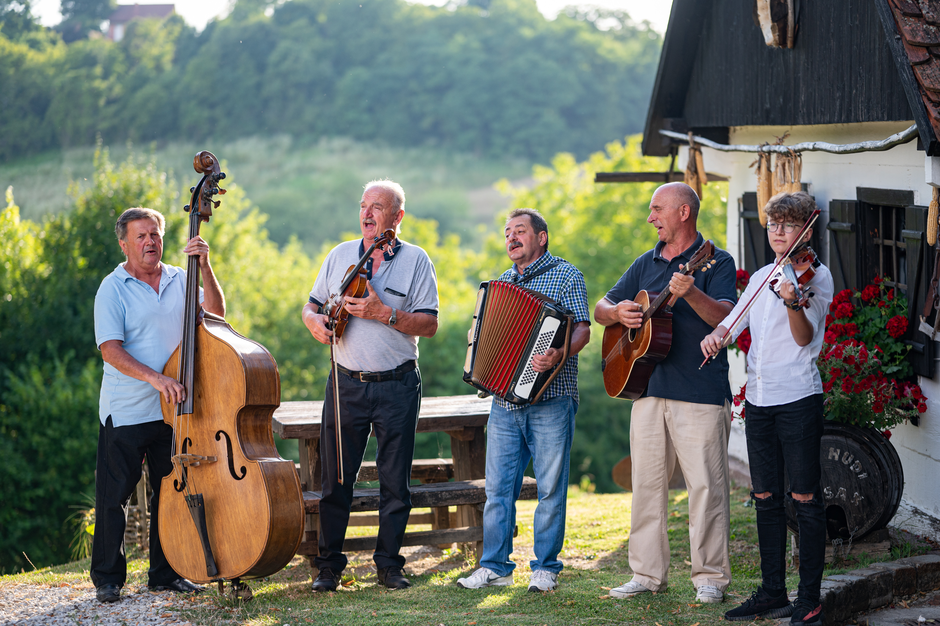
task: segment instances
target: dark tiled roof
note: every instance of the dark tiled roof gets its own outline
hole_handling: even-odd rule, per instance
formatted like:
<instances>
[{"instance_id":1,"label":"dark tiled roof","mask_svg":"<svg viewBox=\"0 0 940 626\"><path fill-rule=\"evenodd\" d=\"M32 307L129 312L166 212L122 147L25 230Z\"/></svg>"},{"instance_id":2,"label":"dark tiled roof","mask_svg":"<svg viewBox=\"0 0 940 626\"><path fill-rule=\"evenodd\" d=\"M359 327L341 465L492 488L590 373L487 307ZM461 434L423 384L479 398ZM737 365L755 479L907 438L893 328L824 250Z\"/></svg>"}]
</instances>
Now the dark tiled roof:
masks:
<instances>
[{"instance_id":1,"label":"dark tiled roof","mask_svg":"<svg viewBox=\"0 0 940 626\"><path fill-rule=\"evenodd\" d=\"M133 5L118 5L117 9L111 14L110 19L111 23L126 23L136 18L164 18L174 13L175 4L135 4Z\"/></svg>"},{"instance_id":2,"label":"dark tiled roof","mask_svg":"<svg viewBox=\"0 0 940 626\"><path fill-rule=\"evenodd\" d=\"M940 0L887 0L893 15L896 27L915 78L931 125L936 136L940 138Z\"/></svg>"}]
</instances>

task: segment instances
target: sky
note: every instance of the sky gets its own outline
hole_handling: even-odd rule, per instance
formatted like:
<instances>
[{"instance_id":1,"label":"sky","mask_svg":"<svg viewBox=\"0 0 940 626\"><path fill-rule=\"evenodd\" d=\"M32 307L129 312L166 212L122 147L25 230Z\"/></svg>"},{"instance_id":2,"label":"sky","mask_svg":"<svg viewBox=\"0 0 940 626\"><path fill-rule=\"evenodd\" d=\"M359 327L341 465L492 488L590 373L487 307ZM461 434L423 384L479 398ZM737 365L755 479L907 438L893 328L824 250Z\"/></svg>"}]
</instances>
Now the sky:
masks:
<instances>
[{"instance_id":1,"label":"sky","mask_svg":"<svg viewBox=\"0 0 940 626\"><path fill-rule=\"evenodd\" d=\"M536 0L541 12L552 19L563 7L574 4L588 4L601 7L626 10L636 23L647 19L656 31L665 32L672 0L591 0L587 2L576 0ZM186 22L200 30L204 28L209 19L227 14L233 0L141 0L138 4L176 4L175 10ZM53 26L60 21L60 0L33 0L31 4L33 12L44 26ZM447 0L417 0L426 4L437 5L445 4ZM126 0L119 0L118 4L134 4Z\"/></svg>"}]
</instances>

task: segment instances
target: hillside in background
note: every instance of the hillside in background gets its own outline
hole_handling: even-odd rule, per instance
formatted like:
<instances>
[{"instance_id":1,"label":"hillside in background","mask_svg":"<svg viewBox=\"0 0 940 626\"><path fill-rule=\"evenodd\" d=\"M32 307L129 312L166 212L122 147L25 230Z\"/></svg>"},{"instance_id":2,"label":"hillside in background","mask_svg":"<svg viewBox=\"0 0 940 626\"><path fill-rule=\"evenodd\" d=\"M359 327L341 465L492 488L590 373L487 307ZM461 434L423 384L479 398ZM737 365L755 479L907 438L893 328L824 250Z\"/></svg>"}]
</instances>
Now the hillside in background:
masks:
<instances>
[{"instance_id":1,"label":"hillside in background","mask_svg":"<svg viewBox=\"0 0 940 626\"><path fill-rule=\"evenodd\" d=\"M457 233L465 244L480 244L484 230L491 230L495 214L509 206L509 198L492 188L500 178L515 180L531 175L531 162L520 158L489 158L432 148L402 148L370 144L342 138L326 138L310 143L283 134L233 140L175 141L153 148L147 158L161 169L173 173L180 186L176 210L181 211L190 187L195 181L191 158L200 150L209 149L222 161L227 178L223 186L239 186L268 218L266 225L271 240L283 246L294 235L301 241L308 255L315 256L324 242L340 240L343 233L358 231L358 204L364 183L374 178L390 178L403 184L407 195L406 209L409 215L436 220L442 233ZM46 152L36 156L0 164L0 190L12 186L22 217L36 221L70 209L74 202L67 191L71 182L75 184L72 195L90 187L93 171L93 146ZM111 146L111 155L120 162L128 155L128 147Z\"/></svg>"},{"instance_id":2,"label":"hillside in background","mask_svg":"<svg viewBox=\"0 0 940 626\"><path fill-rule=\"evenodd\" d=\"M635 26L623 12L573 10L549 21L538 11L534 0L496 0L437 8L410 4L404 0L363 0L359 2L292 0L281 3L239 0L230 15L198 33L179 18L133 21L118 44L99 37L66 43L54 31L0 31L0 162L54 149L93 145L99 133L105 143L228 140L286 133L311 145L323 137L345 137L395 146L426 147L498 158L514 156L545 162L562 150L582 157L642 127L662 38L646 25Z\"/></svg>"}]
</instances>

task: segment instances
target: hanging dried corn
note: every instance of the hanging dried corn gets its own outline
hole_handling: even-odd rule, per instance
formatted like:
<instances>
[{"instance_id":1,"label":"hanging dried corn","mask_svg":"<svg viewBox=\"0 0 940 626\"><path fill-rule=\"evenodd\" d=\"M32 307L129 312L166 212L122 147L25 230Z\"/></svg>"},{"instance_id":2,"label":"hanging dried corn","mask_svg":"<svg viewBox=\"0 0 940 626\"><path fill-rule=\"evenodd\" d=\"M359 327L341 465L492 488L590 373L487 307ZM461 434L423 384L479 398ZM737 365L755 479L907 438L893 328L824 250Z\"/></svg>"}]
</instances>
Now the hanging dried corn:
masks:
<instances>
[{"instance_id":1,"label":"hanging dried corn","mask_svg":"<svg viewBox=\"0 0 940 626\"><path fill-rule=\"evenodd\" d=\"M929 205L927 221L927 241L929 245L933 246L937 244L938 222L940 210L940 187L932 187L932 199ZM937 318L940 319L940 314Z\"/></svg>"},{"instance_id":2,"label":"hanging dried corn","mask_svg":"<svg viewBox=\"0 0 940 626\"><path fill-rule=\"evenodd\" d=\"M789 183L787 179L788 175L790 156L785 154L776 154L775 159L774 168L772 174L771 197L789 189Z\"/></svg>"},{"instance_id":3,"label":"hanging dried corn","mask_svg":"<svg viewBox=\"0 0 940 626\"><path fill-rule=\"evenodd\" d=\"M791 153L792 157L791 162L791 168L790 185L788 191L791 193L802 191L802 184L801 180L802 170L802 156L798 153Z\"/></svg>"},{"instance_id":4,"label":"hanging dried corn","mask_svg":"<svg viewBox=\"0 0 940 626\"><path fill-rule=\"evenodd\" d=\"M762 226L766 228L767 218L765 210L765 206L772 196L772 172L770 166L771 155L768 153L759 153L758 166L757 194L759 219Z\"/></svg>"},{"instance_id":5,"label":"hanging dried corn","mask_svg":"<svg viewBox=\"0 0 940 626\"><path fill-rule=\"evenodd\" d=\"M689 132L689 144L687 164L684 175L684 182L688 185L695 191L700 199L702 195L702 185L708 181L703 179L704 175L704 169L700 164L702 163L701 150L692 140L692 134Z\"/></svg>"}]
</instances>

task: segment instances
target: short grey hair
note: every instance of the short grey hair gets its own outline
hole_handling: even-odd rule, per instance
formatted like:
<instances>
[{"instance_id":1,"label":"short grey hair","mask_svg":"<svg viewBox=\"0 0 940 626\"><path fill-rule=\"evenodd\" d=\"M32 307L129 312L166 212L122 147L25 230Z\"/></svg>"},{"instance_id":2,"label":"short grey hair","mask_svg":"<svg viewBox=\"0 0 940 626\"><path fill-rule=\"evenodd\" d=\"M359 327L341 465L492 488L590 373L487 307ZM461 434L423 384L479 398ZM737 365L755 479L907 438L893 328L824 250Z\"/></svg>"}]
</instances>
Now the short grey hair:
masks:
<instances>
[{"instance_id":1,"label":"short grey hair","mask_svg":"<svg viewBox=\"0 0 940 626\"><path fill-rule=\"evenodd\" d=\"M547 250L549 243L549 234L547 222L539 211L533 208L517 208L510 212L506 220L507 225L512 220L523 215L529 216L531 224L536 235L542 232L546 232L546 243L545 247Z\"/></svg>"},{"instance_id":2,"label":"short grey hair","mask_svg":"<svg viewBox=\"0 0 940 626\"><path fill-rule=\"evenodd\" d=\"M678 207L686 203L690 208L690 213L692 218L697 218L700 208L700 200L697 194L693 188L686 184L681 182L674 182L661 186L669 188L674 193L674 197L677 202Z\"/></svg>"},{"instance_id":3,"label":"short grey hair","mask_svg":"<svg viewBox=\"0 0 940 626\"><path fill-rule=\"evenodd\" d=\"M159 212L152 209L140 207L134 207L126 210L119 216L115 225L115 230L118 240L122 241L126 241L127 231L127 225L131 222L143 219L152 219L157 223L159 235L162 237L165 231L165 217Z\"/></svg>"},{"instance_id":4,"label":"short grey hair","mask_svg":"<svg viewBox=\"0 0 940 626\"><path fill-rule=\"evenodd\" d=\"M403 211L405 207L405 192L401 185L391 180L386 179L384 180L373 180L367 183L364 188L363 195L372 188L379 188L391 195L393 202L393 207L398 211Z\"/></svg>"}]
</instances>

